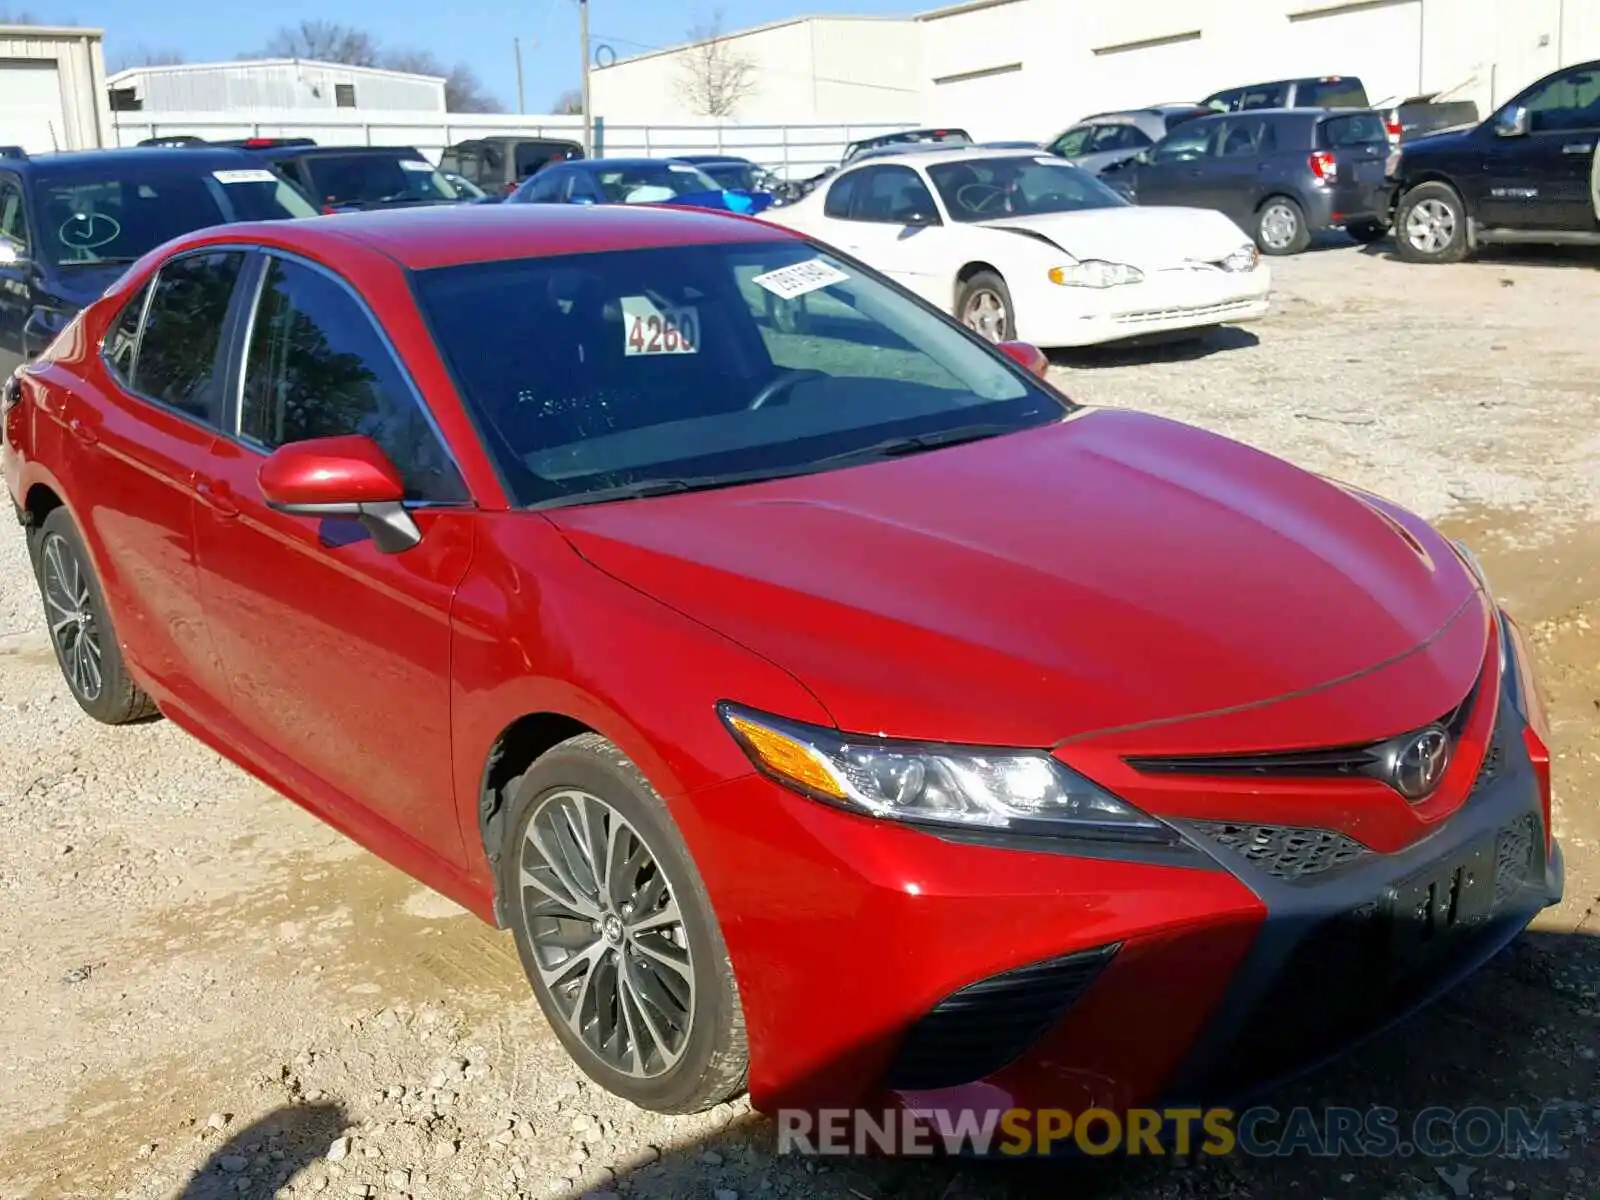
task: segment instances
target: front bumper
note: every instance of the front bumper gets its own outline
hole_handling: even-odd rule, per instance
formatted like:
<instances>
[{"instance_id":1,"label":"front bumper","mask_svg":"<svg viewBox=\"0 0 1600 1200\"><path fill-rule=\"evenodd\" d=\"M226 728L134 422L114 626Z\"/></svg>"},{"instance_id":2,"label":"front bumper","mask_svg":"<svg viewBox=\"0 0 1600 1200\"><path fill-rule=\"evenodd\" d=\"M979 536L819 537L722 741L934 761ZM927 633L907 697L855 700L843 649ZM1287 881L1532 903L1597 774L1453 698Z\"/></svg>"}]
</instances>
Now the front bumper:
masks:
<instances>
[{"instance_id":1,"label":"front bumper","mask_svg":"<svg viewBox=\"0 0 1600 1200\"><path fill-rule=\"evenodd\" d=\"M1250 272L1233 273L1211 268L1151 271L1142 282L1103 289L1061 287L1046 281L1029 287L1023 296L1012 286L1018 337L1044 347L1071 347L1101 344L1228 323L1240 323L1258 319L1268 312L1271 283L1270 268L1263 262Z\"/></svg>"},{"instance_id":2,"label":"front bumper","mask_svg":"<svg viewBox=\"0 0 1600 1200\"><path fill-rule=\"evenodd\" d=\"M721 920L745 1010L751 1049L751 1098L760 1109L909 1106L920 1110L1127 1109L1159 1103L1231 1104L1330 1059L1450 990L1508 943L1564 889L1560 848L1546 836L1542 785L1521 737L1521 716L1502 702L1493 751L1466 801L1428 837L1391 854L1371 852L1297 883L1270 858L1246 857L1209 832L1177 822L1187 840L1177 849L1087 852L1082 845L985 846L867 820L802 799L760 778L745 778L672 802ZM1400 937L1412 925L1389 915L1420 903L1413 881L1450 884L1455 867L1490 875L1486 903L1436 940Z\"/></svg>"}]
</instances>

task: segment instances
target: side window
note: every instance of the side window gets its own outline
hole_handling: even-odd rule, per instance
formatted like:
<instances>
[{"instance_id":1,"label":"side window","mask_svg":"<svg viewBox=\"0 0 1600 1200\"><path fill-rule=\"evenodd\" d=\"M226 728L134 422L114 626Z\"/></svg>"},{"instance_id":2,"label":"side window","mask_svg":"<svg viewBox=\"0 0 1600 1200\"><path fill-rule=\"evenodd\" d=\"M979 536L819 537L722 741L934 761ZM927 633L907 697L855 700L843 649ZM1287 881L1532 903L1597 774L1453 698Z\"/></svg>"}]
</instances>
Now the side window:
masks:
<instances>
[{"instance_id":1,"label":"side window","mask_svg":"<svg viewBox=\"0 0 1600 1200\"><path fill-rule=\"evenodd\" d=\"M547 172L523 184L523 190L518 198L519 202L536 203L555 203L563 198L564 186L569 177L568 173Z\"/></svg>"},{"instance_id":2,"label":"side window","mask_svg":"<svg viewBox=\"0 0 1600 1200\"><path fill-rule=\"evenodd\" d=\"M240 434L267 448L318 437L361 434L375 439L405 479L408 500L457 501L468 499L464 484L369 316L342 286L317 270L275 258L268 266L247 352L240 411Z\"/></svg>"},{"instance_id":3,"label":"side window","mask_svg":"<svg viewBox=\"0 0 1600 1200\"><path fill-rule=\"evenodd\" d=\"M243 253L230 251L189 255L168 262L159 270L138 345L131 385L135 392L203 421L216 424L220 410L220 379L217 373L218 349L233 290L246 258Z\"/></svg>"},{"instance_id":4,"label":"side window","mask_svg":"<svg viewBox=\"0 0 1600 1200\"><path fill-rule=\"evenodd\" d=\"M1130 124L1106 127L1110 132L1105 137L1097 139L1096 150L1141 150L1153 144L1153 140L1136 126Z\"/></svg>"},{"instance_id":5,"label":"side window","mask_svg":"<svg viewBox=\"0 0 1600 1200\"><path fill-rule=\"evenodd\" d=\"M569 187L565 189L564 198L568 200L588 200L595 203L602 203L604 198L590 176L584 172L575 170L567 173L567 178L570 182Z\"/></svg>"},{"instance_id":6,"label":"side window","mask_svg":"<svg viewBox=\"0 0 1600 1200\"><path fill-rule=\"evenodd\" d=\"M1234 111L1239 107L1242 94L1238 89L1215 94L1204 101L1202 106L1210 108L1217 112L1227 112Z\"/></svg>"},{"instance_id":7,"label":"side window","mask_svg":"<svg viewBox=\"0 0 1600 1200\"><path fill-rule=\"evenodd\" d=\"M1178 162L1192 160L1209 154L1218 125L1216 120L1184 126L1158 143L1151 153L1151 161L1157 163Z\"/></svg>"},{"instance_id":8,"label":"side window","mask_svg":"<svg viewBox=\"0 0 1600 1200\"><path fill-rule=\"evenodd\" d=\"M1090 138L1095 132L1095 126L1080 126L1067 131L1048 147L1051 152L1069 158L1077 157L1084 154Z\"/></svg>"},{"instance_id":9,"label":"side window","mask_svg":"<svg viewBox=\"0 0 1600 1200\"><path fill-rule=\"evenodd\" d=\"M1219 153L1222 157L1251 157L1259 152L1260 131L1262 123L1259 119L1249 119L1235 118L1220 123L1221 132L1218 139Z\"/></svg>"},{"instance_id":10,"label":"side window","mask_svg":"<svg viewBox=\"0 0 1600 1200\"><path fill-rule=\"evenodd\" d=\"M1287 86L1280 84L1254 88L1244 91L1234 109L1240 111L1267 108L1279 108L1287 106Z\"/></svg>"},{"instance_id":11,"label":"side window","mask_svg":"<svg viewBox=\"0 0 1600 1200\"><path fill-rule=\"evenodd\" d=\"M1565 72L1529 96L1524 103L1530 115L1530 127L1534 132L1576 130L1600 127L1600 68L1584 67Z\"/></svg>"},{"instance_id":12,"label":"side window","mask_svg":"<svg viewBox=\"0 0 1600 1200\"><path fill-rule=\"evenodd\" d=\"M500 146L485 141L479 148L480 162L479 177L473 180L482 186L487 179L496 182L516 182L505 170L505 156Z\"/></svg>"},{"instance_id":13,"label":"side window","mask_svg":"<svg viewBox=\"0 0 1600 1200\"><path fill-rule=\"evenodd\" d=\"M857 219L888 223L908 223L914 218L934 215L938 211L926 185L915 171L906 166L880 166L861 171L863 178L858 184L853 211Z\"/></svg>"},{"instance_id":14,"label":"side window","mask_svg":"<svg viewBox=\"0 0 1600 1200\"><path fill-rule=\"evenodd\" d=\"M851 172L836 180L829 188L824 205L824 215L832 218L849 219L858 181L863 172Z\"/></svg>"},{"instance_id":15,"label":"side window","mask_svg":"<svg viewBox=\"0 0 1600 1200\"><path fill-rule=\"evenodd\" d=\"M19 181L12 177L0 177L0 235L15 246L19 254L25 254L30 245L26 225L26 213L23 194Z\"/></svg>"},{"instance_id":16,"label":"side window","mask_svg":"<svg viewBox=\"0 0 1600 1200\"><path fill-rule=\"evenodd\" d=\"M125 386L131 388L135 369L140 327L150 289L148 282L125 305L105 337L103 344L104 357L113 375Z\"/></svg>"}]
</instances>

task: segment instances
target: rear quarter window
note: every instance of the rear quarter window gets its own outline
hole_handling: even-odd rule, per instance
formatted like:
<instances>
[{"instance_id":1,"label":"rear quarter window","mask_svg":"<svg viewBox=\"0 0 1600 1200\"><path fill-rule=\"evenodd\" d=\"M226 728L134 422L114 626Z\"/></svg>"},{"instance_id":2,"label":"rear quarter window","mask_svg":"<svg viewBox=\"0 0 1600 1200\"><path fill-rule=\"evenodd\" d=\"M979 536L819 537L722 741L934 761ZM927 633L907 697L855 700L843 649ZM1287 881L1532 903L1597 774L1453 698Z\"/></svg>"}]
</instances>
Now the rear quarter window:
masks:
<instances>
[{"instance_id":1,"label":"rear quarter window","mask_svg":"<svg viewBox=\"0 0 1600 1200\"><path fill-rule=\"evenodd\" d=\"M1360 113L1326 119L1321 126L1320 144L1325 148L1332 149L1379 145L1387 145L1388 137L1384 123L1373 113Z\"/></svg>"},{"instance_id":2,"label":"rear quarter window","mask_svg":"<svg viewBox=\"0 0 1600 1200\"><path fill-rule=\"evenodd\" d=\"M1361 81L1354 78L1330 82L1316 81L1299 84L1296 104L1300 107L1341 108L1366 108L1370 104Z\"/></svg>"}]
</instances>

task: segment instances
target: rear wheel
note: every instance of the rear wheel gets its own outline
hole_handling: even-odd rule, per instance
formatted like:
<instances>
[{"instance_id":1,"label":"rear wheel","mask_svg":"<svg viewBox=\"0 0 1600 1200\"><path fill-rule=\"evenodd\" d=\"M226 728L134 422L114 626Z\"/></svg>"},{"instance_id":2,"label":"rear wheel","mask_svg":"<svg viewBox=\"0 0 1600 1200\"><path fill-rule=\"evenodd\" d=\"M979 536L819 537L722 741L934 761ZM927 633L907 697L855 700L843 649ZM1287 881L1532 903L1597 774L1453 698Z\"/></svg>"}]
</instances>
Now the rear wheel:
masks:
<instances>
[{"instance_id":1,"label":"rear wheel","mask_svg":"<svg viewBox=\"0 0 1600 1200\"><path fill-rule=\"evenodd\" d=\"M1447 184L1435 181L1420 184L1406 192L1397 207L1395 229L1398 252L1404 261L1421 263L1453 263L1463 261L1469 249L1466 211L1459 194Z\"/></svg>"},{"instance_id":2,"label":"rear wheel","mask_svg":"<svg viewBox=\"0 0 1600 1200\"><path fill-rule=\"evenodd\" d=\"M1013 340L1015 336L1015 325L1011 299L1005 282L998 274L988 271L978 271L959 285L957 294L956 313L959 320L968 328L993 343Z\"/></svg>"},{"instance_id":3,"label":"rear wheel","mask_svg":"<svg viewBox=\"0 0 1600 1200\"><path fill-rule=\"evenodd\" d=\"M597 734L583 734L555 746L509 787L509 844L501 859L501 889L520 957L546 1019L580 1069L599 1085L646 1110L669 1113L699 1112L740 1093L745 1085L747 1057L743 1017L726 949L705 889L662 799L618 748Z\"/></svg>"},{"instance_id":4,"label":"rear wheel","mask_svg":"<svg viewBox=\"0 0 1600 1200\"><path fill-rule=\"evenodd\" d=\"M1380 241L1388 232L1388 226L1378 221L1363 221L1350 224L1345 227L1347 233L1356 240L1365 244L1371 244Z\"/></svg>"},{"instance_id":5,"label":"rear wheel","mask_svg":"<svg viewBox=\"0 0 1600 1200\"><path fill-rule=\"evenodd\" d=\"M1255 239L1262 253L1273 255L1292 255L1304 251L1310 242L1310 233L1303 210L1294 199L1283 196L1269 197L1257 212Z\"/></svg>"},{"instance_id":6,"label":"rear wheel","mask_svg":"<svg viewBox=\"0 0 1600 1200\"><path fill-rule=\"evenodd\" d=\"M81 538L65 508L56 508L44 519L31 541L36 577L43 602L48 631L62 674L76 702L90 716L105 724L121 724L146 718L157 712L154 702L133 682L128 673L105 604L103 593Z\"/></svg>"}]
</instances>

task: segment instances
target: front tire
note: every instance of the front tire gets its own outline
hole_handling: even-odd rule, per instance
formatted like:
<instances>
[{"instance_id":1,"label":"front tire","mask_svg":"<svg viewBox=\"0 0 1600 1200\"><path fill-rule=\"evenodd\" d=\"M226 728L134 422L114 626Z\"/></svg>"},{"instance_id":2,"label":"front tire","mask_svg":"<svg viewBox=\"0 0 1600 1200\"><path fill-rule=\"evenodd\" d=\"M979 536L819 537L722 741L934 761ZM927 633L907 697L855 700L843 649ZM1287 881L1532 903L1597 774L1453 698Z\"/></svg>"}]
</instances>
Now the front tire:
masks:
<instances>
[{"instance_id":1,"label":"front tire","mask_svg":"<svg viewBox=\"0 0 1600 1200\"><path fill-rule=\"evenodd\" d=\"M75 701L92 719L115 726L144 719L156 714L156 704L130 679L106 605L102 590L81 537L66 509L57 507L40 524L30 546L50 638L61 672Z\"/></svg>"},{"instance_id":2,"label":"front tire","mask_svg":"<svg viewBox=\"0 0 1600 1200\"><path fill-rule=\"evenodd\" d=\"M1459 193L1447 184L1433 181L1419 184L1405 193L1397 207L1394 229L1398 252L1403 261L1432 264L1461 262L1469 252L1467 215Z\"/></svg>"},{"instance_id":3,"label":"front tire","mask_svg":"<svg viewBox=\"0 0 1600 1200\"><path fill-rule=\"evenodd\" d=\"M1256 216L1255 241L1263 254L1284 256L1301 253L1309 246L1311 237L1304 212L1297 202L1287 196L1273 196L1263 203Z\"/></svg>"},{"instance_id":4,"label":"front tire","mask_svg":"<svg viewBox=\"0 0 1600 1200\"><path fill-rule=\"evenodd\" d=\"M701 1112L744 1091L748 1060L742 1011L728 955L704 885L662 799L620 750L598 734L571 737L538 759L509 789L508 844L500 859L500 890L521 960L545 1017L581 1071L598 1085L642 1108L661 1113Z\"/></svg>"},{"instance_id":5,"label":"front tire","mask_svg":"<svg viewBox=\"0 0 1600 1200\"><path fill-rule=\"evenodd\" d=\"M956 316L966 327L992 343L998 343L1015 339L1015 323L1011 297L1002 276L990 271L978 271L959 285L956 300Z\"/></svg>"}]
</instances>

